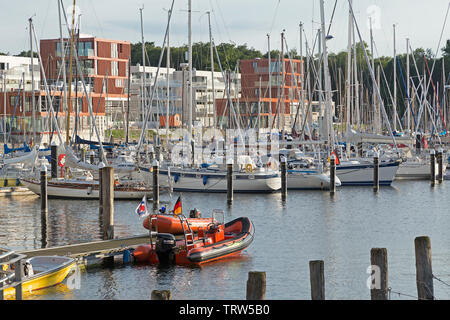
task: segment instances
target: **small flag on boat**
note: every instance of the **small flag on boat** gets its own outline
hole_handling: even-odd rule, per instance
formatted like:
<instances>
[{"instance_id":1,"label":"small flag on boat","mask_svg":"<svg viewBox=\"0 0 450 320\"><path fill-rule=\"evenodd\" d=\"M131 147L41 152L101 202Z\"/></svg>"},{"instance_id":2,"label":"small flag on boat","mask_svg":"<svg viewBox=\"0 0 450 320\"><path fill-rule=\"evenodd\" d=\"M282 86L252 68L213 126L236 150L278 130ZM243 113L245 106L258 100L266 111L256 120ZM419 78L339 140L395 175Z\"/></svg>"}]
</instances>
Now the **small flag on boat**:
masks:
<instances>
[{"instance_id":1,"label":"small flag on boat","mask_svg":"<svg viewBox=\"0 0 450 320\"><path fill-rule=\"evenodd\" d=\"M136 209L136 213L140 216L138 217L142 217L146 215L147 215L147 205L146 196L145 194L142 200Z\"/></svg>"},{"instance_id":2,"label":"small flag on boat","mask_svg":"<svg viewBox=\"0 0 450 320\"><path fill-rule=\"evenodd\" d=\"M179 196L174 206L173 213L175 215L181 214L182 212L181 196Z\"/></svg>"}]
</instances>

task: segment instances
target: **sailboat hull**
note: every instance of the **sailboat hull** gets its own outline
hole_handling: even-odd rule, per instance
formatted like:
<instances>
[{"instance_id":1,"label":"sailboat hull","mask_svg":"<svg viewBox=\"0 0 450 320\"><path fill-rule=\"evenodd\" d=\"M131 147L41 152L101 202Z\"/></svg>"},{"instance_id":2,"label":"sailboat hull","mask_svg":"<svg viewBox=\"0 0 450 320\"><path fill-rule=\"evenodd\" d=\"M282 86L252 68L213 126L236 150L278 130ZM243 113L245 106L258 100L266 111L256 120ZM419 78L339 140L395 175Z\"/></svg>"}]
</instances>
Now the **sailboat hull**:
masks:
<instances>
[{"instance_id":1,"label":"sailboat hull","mask_svg":"<svg viewBox=\"0 0 450 320\"><path fill-rule=\"evenodd\" d=\"M47 188L47 196L50 198L60 198L83 199L99 199L99 194L98 185L91 182L87 183L81 182L73 183L48 181ZM145 194L148 198L152 198L152 191L147 188L126 187L122 188L115 186L114 191L114 199L142 199ZM35 194L40 195L40 184L38 181L29 179L21 179L21 183Z\"/></svg>"},{"instance_id":2,"label":"sailboat hull","mask_svg":"<svg viewBox=\"0 0 450 320\"><path fill-rule=\"evenodd\" d=\"M323 190L330 190L330 176L324 173L320 173L312 171L309 172L304 170L288 170L287 181L287 188L290 190L312 190L316 189ZM337 176L335 182L336 186L340 186L342 184Z\"/></svg>"},{"instance_id":3,"label":"sailboat hull","mask_svg":"<svg viewBox=\"0 0 450 320\"><path fill-rule=\"evenodd\" d=\"M181 192L199 192L222 193L227 192L227 180L226 173L222 171L196 171L192 170L186 171L171 169L170 176L170 182L174 191ZM263 172L256 172L252 173L233 173L233 191L237 193L267 193L274 192L281 189L281 183L280 174L276 172L269 173ZM160 169L159 174L159 180L160 186L169 187L169 181L168 170ZM152 175L149 169L141 168L144 173Z\"/></svg>"},{"instance_id":4,"label":"sailboat hull","mask_svg":"<svg viewBox=\"0 0 450 320\"><path fill-rule=\"evenodd\" d=\"M374 167L373 163L354 163L346 164L341 163L340 165L336 166L336 176L340 179L342 186L373 186L373 181ZM395 161L393 162L384 162L380 163L379 168L379 184L383 186L390 186L395 177L401 161Z\"/></svg>"}]
</instances>

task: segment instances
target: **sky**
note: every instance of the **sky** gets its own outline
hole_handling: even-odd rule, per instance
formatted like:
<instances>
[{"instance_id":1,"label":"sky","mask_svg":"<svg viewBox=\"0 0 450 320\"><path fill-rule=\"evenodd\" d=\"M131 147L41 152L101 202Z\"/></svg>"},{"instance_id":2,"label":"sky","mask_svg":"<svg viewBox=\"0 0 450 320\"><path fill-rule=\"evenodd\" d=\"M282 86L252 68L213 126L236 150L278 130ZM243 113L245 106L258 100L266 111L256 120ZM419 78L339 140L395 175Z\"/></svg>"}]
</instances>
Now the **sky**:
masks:
<instances>
[{"instance_id":1,"label":"sky","mask_svg":"<svg viewBox=\"0 0 450 320\"><path fill-rule=\"evenodd\" d=\"M264 53L268 50L268 33L270 37L270 46L272 50L281 49L281 33L284 29L286 40L289 50L295 49L300 52L300 23L304 24L303 45L303 53L305 40L311 45L321 24L319 0L192 0L192 42L209 42L208 17L206 12L211 11L211 29L216 44L225 42L240 45L245 44ZM421 1L417 0L353 0L353 10L364 41L370 42L368 23L370 15L372 17L373 33L376 51L375 56L390 56L394 54L393 26L395 23L396 43L397 54L406 53L406 38L410 38L412 48L430 48L434 54L439 47L438 58L441 54L440 49L450 37L450 18L446 19L446 14L450 4L448 0ZM75 0L81 14L81 32L103 38L130 41L134 43L141 41L140 10L143 6L144 40L153 42L158 46L162 46L169 10L173 0ZM29 49L28 19L32 16L38 39L59 38L58 13L58 0L0 0L0 52L15 54ZM330 30L333 39L327 41L328 51L336 53L347 49L349 0L325 0L325 13L326 29L328 30L334 6L336 2L335 10ZM188 0L174 0L174 8L170 28L170 46L180 46L188 43ZM71 12L72 0L63 0L65 10Z\"/></svg>"}]
</instances>

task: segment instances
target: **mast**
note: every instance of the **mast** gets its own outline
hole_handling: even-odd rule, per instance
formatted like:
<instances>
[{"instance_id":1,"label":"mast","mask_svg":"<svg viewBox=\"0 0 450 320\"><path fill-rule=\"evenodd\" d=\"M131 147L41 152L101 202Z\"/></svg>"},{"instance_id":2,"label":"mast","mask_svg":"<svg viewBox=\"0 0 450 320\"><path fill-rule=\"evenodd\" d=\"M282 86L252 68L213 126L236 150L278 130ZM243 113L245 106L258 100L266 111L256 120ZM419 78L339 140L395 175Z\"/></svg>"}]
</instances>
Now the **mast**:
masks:
<instances>
[{"instance_id":1,"label":"mast","mask_svg":"<svg viewBox=\"0 0 450 320\"><path fill-rule=\"evenodd\" d=\"M409 99L410 95L410 57L409 42L409 38L406 39L407 53L407 57L406 64L407 62L406 71L407 77L406 81L407 89L407 96ZM408 100L407 111L407 131L409 135L410 133L411 125L410 120L411 122L411 112L409 102Z\"/></svg>"},{"instance_id":2,"label":"mast","mask_svg":"<svg viewBox=\"0 0 450 320\"><path fill-rule=\"evenodd\" d=\"M3 105L4 109L3 120L3 126L4 144L8 143L7 142L6 137L6 74L7 73L3 72L3 94L4 98Z\"/></svg>"},{"instance_id":3,"label":"mast","mask_svg":"<svg viewBox=\"0 0 450 320\"><path fill-rule=\"evenodd\" d=\"M131 58L129 58L128 61L128 70L127 89L127 106L126 119L125 132L125 136L126 142L125 140L126 145L128 145L129 139L129 120L130 100L130 87L131 67Z\"/></svg>"},{"instance_id":4,"label":"mast","mask_svg":"<svg viewBox=\"0 0 450 320\"><path fill-rule=\"evenodd\" d=\"M33 49L32 28L32 18L29 18L29 22L30 42L30 48L31 70L31 80L32 90L31 97L32 117L33 137L33 141L35 145L36 143L36 128L35 97L35 93L34 72L34 53Z\"/></svg>"},{"instance_id":5,"label":"mast","mask_svg":"<svg viewBox=\"0 0 450 320\"><path fill-rule=\"evenodd\" d=\"M167 29L168 27L167 40L167 51L166 68L167 72L166 81L167 90L166 111L166 119L165 123L166 135L167 146L168 148L169 136L169 132L170 102L170 81L169 77L170 65L170 45L169 41L170 27L170 15L171 13L169 9L168 14L168 24Z\"/></svg>"},{"instance_id":6,"label":"mast","mask_svg":"<svg viewBox=\"0 0 450 320\"><path fill-rule=\"evenodd\" d=\"M193 118L192 101L193 94L192 89L193 89L192 82L192 30L192 0L189 0L188 3L188 64L189 72L188 77L189 81L188 86L188 124L189 144L192 137L192 122Z\"/></svg>"},{"instance_id":7,"label":"mast","mask_svg":"<svg viewBox=\"0 0 450 320\"><path fill-rule=\"evenodd\" d=\"M215 99L215 95L214 74L214 62L213 43L211 27L210 18L210 13L208 10L207 15L208 13L209 36L210 44L210 50L211 68L212 94L213 114L214 140L215 142L217 138L216 134L217 120L216 110Z\"/></svg>"},{"instance_id":8,"label":"mast","mask_svg":"<svg viewBox=\"0 0 450 320\"><path fill-rule=\"evenodd\" d=\"M73 3L72 21L71 30L71 43L70 47L69 66L69 85L68 83L69 90L68 94L69 100L68 108L66 114L66 144L69 145L70 135L69 133L70 129L70 114L72 107L72 99L71 95L72 91L71 89L73 65L72 61L73 57L73 44L74 36L75 14L75 4L76 0L74 0Z\"/></svg>"},{"instance_id":9,"label":"mast","mask_svg":"<svg viewBox=\"0 0 450 320\"><path fill-rule=\"evenodd\" d=\"M59 27L60 35L60 49L61 59L63 78L63 87L64 95L62 111L66 109L68 105L67 89L66 78L66 71L65 54L65 50L63 34L62 30L61 13L61 1L63 0L57 0L58 4Z\"/></svg>"},{"instance_id":10,"label":"mast","mask_svg":"<svg viewBox=\"0 0 450 320\"><path fill-rule=\"evenodd\" d=\"M300 62L301 60L300 69L301 76L300 74L301 92L301 97L300 95L302 112L303 117L305 117L304 92L305 94L304 87L304 69L303 50L303 36L302 38L303 30L303 23L300 23ZM304 120L303 118L302 121Z\"/></svg>"},{"instance_id":11,"label":"mast","mask_svg":"<svg viewBox=\"0 0 450 320\"><path fill-rule=\"evenodd\" d=\"M272 110L272 80L271 76L272 72L271 63L270 41L270 34L267 34L268 42L268 78L269 86L268 84L269 90L269 106L268 111L269 113L268 126L267 126L270 130L273 119Z\"/></svg>"},{"instance_id":12,"label":"mast","mask_svg":"<svg viewBox=\"0 0 450 320\"><path fill-rule=\"evenodd\" d=\"M393 116L393 131L397 131L397 82L396 78L397 74L397 70L396 51L396 41L395 24L393 24L393 40L394 56L393 54L394 62L394 91Z\"/></svg>"},{"instance_id":13,"label":"mast","mask_svg":"<svg viewBox=\"0 0 450 320\"><path fill-rule=\"evenodd\" d=\"M141 47L142 53L142 64L141 85L141 111L142 125L144 128L145 115L144 117L145 113L146 91L146 83L145 62L145 47L144 36L143 21L143 17L142 12L145 6L141 6L143 7L139 9L140 11L140 15L141 33L142 49Z\"/></svg>"},{"instance_id":14,"label":"mast","mask_svg":"<svg viewBox=\"0 0 450 320\"><path fill-rule=\"evenodd\" d=\"M346 87L346 132L349 131L350 127L351 101L351 63L351 53L352 39L353 21L350 9L349 10L348 31L348 35L347 58L347 64ZM347 156L350 156L350 145L347 140L346 146L346 150ZM351 5L352 1L353 0L349 0Z\"/></svg>"},{"instance_id":15,"label":"mast","mask_svg":"<svg viewBox=\"0 0 450 320\"><path fill-rule=\"evenodd\" d=\"M331 84L329 71L328 66L328 59L326 41L325 27L324 6L324 0L320 0L321 22L321 32L323 47L323 57L325 84L325 102L327 121L327 130L328 138L327 136L328 144L328 157L334 148L333 130L332 113L331 90Z\"/></svg>"},{"instance_id":16,"label":"mast","mask_svg":"<svg viewBox=\"0 0 450 320\"><path fill-rule=\"evenodd\" d=\"M281 56L280 60L282 68L282 72L281 91L280 101L281 129L281 139L284 139L285 119L286 115L285 92L285 76L286 70L285 72L284 53L284 34L285 30L283 30L281 34Z\"/></svg>"}]
</instances>

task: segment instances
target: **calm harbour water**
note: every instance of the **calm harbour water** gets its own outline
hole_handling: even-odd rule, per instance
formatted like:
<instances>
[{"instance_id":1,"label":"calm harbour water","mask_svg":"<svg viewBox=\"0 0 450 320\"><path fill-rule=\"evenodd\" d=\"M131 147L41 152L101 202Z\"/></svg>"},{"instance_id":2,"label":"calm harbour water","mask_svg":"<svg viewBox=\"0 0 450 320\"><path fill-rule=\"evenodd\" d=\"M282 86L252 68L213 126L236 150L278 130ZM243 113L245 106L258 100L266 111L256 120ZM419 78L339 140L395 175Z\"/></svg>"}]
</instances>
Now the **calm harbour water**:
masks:
<instances>
[{"instance_id":1,"label":"calm harbour water","mask_svg":"<svg viewBox=\"0 0 450 320\"><path fill-rule=\"evenodd\" d=\"M163 268L147 265L129 265L110 268L89 268L81 272L80 289L70 289L64 284L43 290L39 294L27 296L26 299L150 299L151 290L171 289L174 299L245 299L248 271L265 271L267 276L266 298L278 300L310 299L309 260L324 260L326 299L370 299L370 292L366 285L369 274L365 272L370 264L370 248L387 247L389 268L389 285L394 291L416 296L414 242L415 237L425 235L431 237L433 273L445 282L450 284L450 220L449 204L450 180L431 188L428 181L394 182L392 187L382 187L376 195L370 187L352 187L338 188L334 198L328 192L314 191L289 191L286 203L282 203L280 194L259 195L235 194L232 207L226 207L226 194L182 193L184 213L195 207L201 211L203 217L209 217L213 209L224 209L226 221L242 216L248 216L256 226L255 239L240 257L199 267L178 267ZM63 200L49 199L47 245L52 246L91 241L101 238L98 213L98 201ZM37 196L0 198L0 246L17 250L42 248L40 200ZM124 237L147 233L134 210L139 201L115 201L115 237ZM450 299L450 287L435 280L434 286L436 299ZM393 294L391 299L414 299ZM174 192L172 206L179 194Z\"/></svg>"}]
</instances>

